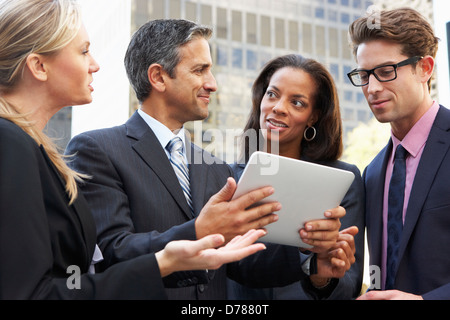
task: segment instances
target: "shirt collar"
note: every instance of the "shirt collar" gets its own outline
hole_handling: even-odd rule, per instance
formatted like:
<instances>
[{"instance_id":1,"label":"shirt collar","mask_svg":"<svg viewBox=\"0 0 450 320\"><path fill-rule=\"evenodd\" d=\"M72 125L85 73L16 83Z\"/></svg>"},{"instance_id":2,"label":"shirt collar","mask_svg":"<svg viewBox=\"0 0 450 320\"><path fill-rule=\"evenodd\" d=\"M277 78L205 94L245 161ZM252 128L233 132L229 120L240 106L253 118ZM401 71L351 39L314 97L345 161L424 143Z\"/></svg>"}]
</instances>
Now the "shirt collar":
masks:
<instances>
[{"instance_id":1,"label":"shirt collar","mask_svg":"<svg viewBox=\"0 0 450 320\"><path fill-rule=\"evenodd\" d=\"M401 142L399 139L398 139L391 133L391 138L393 142L393 150L395 150L400 143L406 149L411 156L415 158L418 154L425 144L427 140L438 111L439 111L439 105L435 100L432 105L429 109L416 123L410 130Z\"/></svg>"},{"instance_id":2,"label":"shirt collar","mask_svg":"<svg viewBox=\"0 0 450 320\"><path fill-rule=\"evenodd\" d=\"M184 126L179 130L177 134L175 134L168 128L163 124L146 113L140 109L138 109L138 113L152 130L163 148L165 149L170 140L176 136L180 137L183 142L184 150L186 150L185 137L185 131Z\"/></svg>"}]
</instances>

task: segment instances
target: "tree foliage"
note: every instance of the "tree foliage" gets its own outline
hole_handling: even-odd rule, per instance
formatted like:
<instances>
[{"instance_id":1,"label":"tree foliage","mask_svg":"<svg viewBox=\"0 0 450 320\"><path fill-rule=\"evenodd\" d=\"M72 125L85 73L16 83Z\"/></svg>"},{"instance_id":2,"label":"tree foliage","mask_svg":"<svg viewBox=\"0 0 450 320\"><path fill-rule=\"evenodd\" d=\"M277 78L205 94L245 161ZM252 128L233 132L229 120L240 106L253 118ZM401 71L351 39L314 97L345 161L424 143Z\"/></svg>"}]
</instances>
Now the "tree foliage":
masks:
<instances>
[{"instance_id":1,"label":"tree foliage","mask_svg":"<svg viewBox=\"0 0 450 320\"><path fill-rule=\"evenodd\" d=\"M367 123L361 123L348 134L342 160L346 162L354 164L359 168L362 173L365 168L386 144L387 144L390 137L390 125L387 123L380 123L374 117Z\"/></svg>"}]
</instances>

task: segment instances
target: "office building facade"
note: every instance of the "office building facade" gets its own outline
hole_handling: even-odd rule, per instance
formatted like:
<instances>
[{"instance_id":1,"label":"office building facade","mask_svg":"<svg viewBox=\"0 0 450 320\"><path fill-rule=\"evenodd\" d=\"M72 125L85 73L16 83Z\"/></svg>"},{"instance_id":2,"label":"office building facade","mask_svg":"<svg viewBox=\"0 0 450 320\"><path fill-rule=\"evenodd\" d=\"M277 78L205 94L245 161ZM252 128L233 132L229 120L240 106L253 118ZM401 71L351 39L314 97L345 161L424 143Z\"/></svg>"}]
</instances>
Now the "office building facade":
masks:
<instances>
[{"instance_id":1,"label":"office building facade","mask_svg":"<svg viewBox=\"0 0 450 320\"><path fill-rule=\"evenodd\" d=\"M204 145L215 140L223 146L209 147L215 154L228 153L228 158L236 150L224 150L223 145L230 147L234 144L222 139L230 139L229 131L239 132L245 125L251 106L251 85L265 63L274 57L285 54L294 53L318 60L326 66L334 77L339 93L345 133L350 131L361 122L367 122L372 116L361 90L352 86L345 75L356 66L348 42L348 25L355 19L364 14L374 1L356 0L211 0L132 0L132 31L150 19L165 18L183 18L210 26L215 30L210 42L214 67L213 71L218 84L218 91L213 95L209 116L201 125L189 126L197 140L200 133ZM132 111L138 105L133 96L130 103Z\"/></svg>"},{"instance_id":2,"label":"office building facade","mask_svg":"<svg viewBox=\"0 0 450 320\"><path fill-rule=\"evenodd\" d=\"M140 26L151 19L164 18L183 18L213 27L214 32L210 43L214 66L213 71L218 84L218 90L212 97L209 116L205 121L188 124L188 129L192 132L194 141L202 144L218 156L235 155L236 141L230 141L244 126L251 107L251 85L265 63L276 56L291 53L295 53L317 60L325 65L334 77L338 90L344 127L344 137L362 122L367 123L373 116L360 89L353 87L345 75L356 66L348 42L348 25L363 14L373 5L382 8L396 7L406 5L416 8L432 20L432 0L387 1L383 0L194 0L103 0L94 2L82 0L85 19L96 21L87 26L92 39L94 57L100 62L101 71L94 76L94 103L86 108L75 107L73 113L69 109L51 120L49 128L64 146L72 130L72 135L88 130L122 123L139 107L133 92L127 88L128 84L123 67L123 55L131 34ZM101 18L95 12L105 11ZM211 146L215 140L219 146ZM95 121L87 121L90 116Z\"/></svg>"}]
</instances>

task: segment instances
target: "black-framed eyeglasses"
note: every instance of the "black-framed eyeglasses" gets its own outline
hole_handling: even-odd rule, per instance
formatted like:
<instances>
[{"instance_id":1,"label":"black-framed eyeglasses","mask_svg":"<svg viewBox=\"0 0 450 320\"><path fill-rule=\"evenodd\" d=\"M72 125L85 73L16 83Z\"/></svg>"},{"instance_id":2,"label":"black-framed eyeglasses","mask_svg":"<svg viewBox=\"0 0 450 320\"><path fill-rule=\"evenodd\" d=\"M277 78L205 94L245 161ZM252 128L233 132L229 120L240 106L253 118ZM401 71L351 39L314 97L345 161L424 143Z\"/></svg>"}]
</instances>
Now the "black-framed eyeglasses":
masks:
<instances>
[{"instance_id":1,"label":"black-framed eyeglasses","mask_svg":"<svg viewBox=\"0 0 450 320\"><path fill-rule=\"evenodd\" d=\"M358 87L365 86L369 84L369 78L372 73L378 81L383 82L387 82L395 80L397 77L397 68L408 65L416 63L424 57L415 56L395 64L379 66L370 70L360 69L355 69L347 74L350 80L353 85Z\"/></svg>"}]
</instances>

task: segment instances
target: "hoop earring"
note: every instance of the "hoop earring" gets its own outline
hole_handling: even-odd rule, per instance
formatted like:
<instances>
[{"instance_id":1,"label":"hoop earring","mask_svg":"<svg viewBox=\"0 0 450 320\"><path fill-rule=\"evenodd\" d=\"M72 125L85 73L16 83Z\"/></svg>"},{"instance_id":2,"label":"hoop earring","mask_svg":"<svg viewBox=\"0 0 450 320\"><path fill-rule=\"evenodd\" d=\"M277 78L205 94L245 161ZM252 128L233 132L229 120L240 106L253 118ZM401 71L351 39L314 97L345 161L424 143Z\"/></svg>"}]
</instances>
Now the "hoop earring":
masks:
<instances>
[{"instance_id":1,"label":"hoop earring","mask_svg":"<svg viewBox=\"0 0 450 320\"><path fill-rule=\"evenodd\" d=\"M303 134L305 140L308 142L313 141L316 136L316 132L317 134L315 127L313 126L309 127L308 126L304 132L304 136ZM311 129L313 130L313 133L312 137L308 138L307 136L307 132L310 128Z\"/></svg>"}]
</instances>

